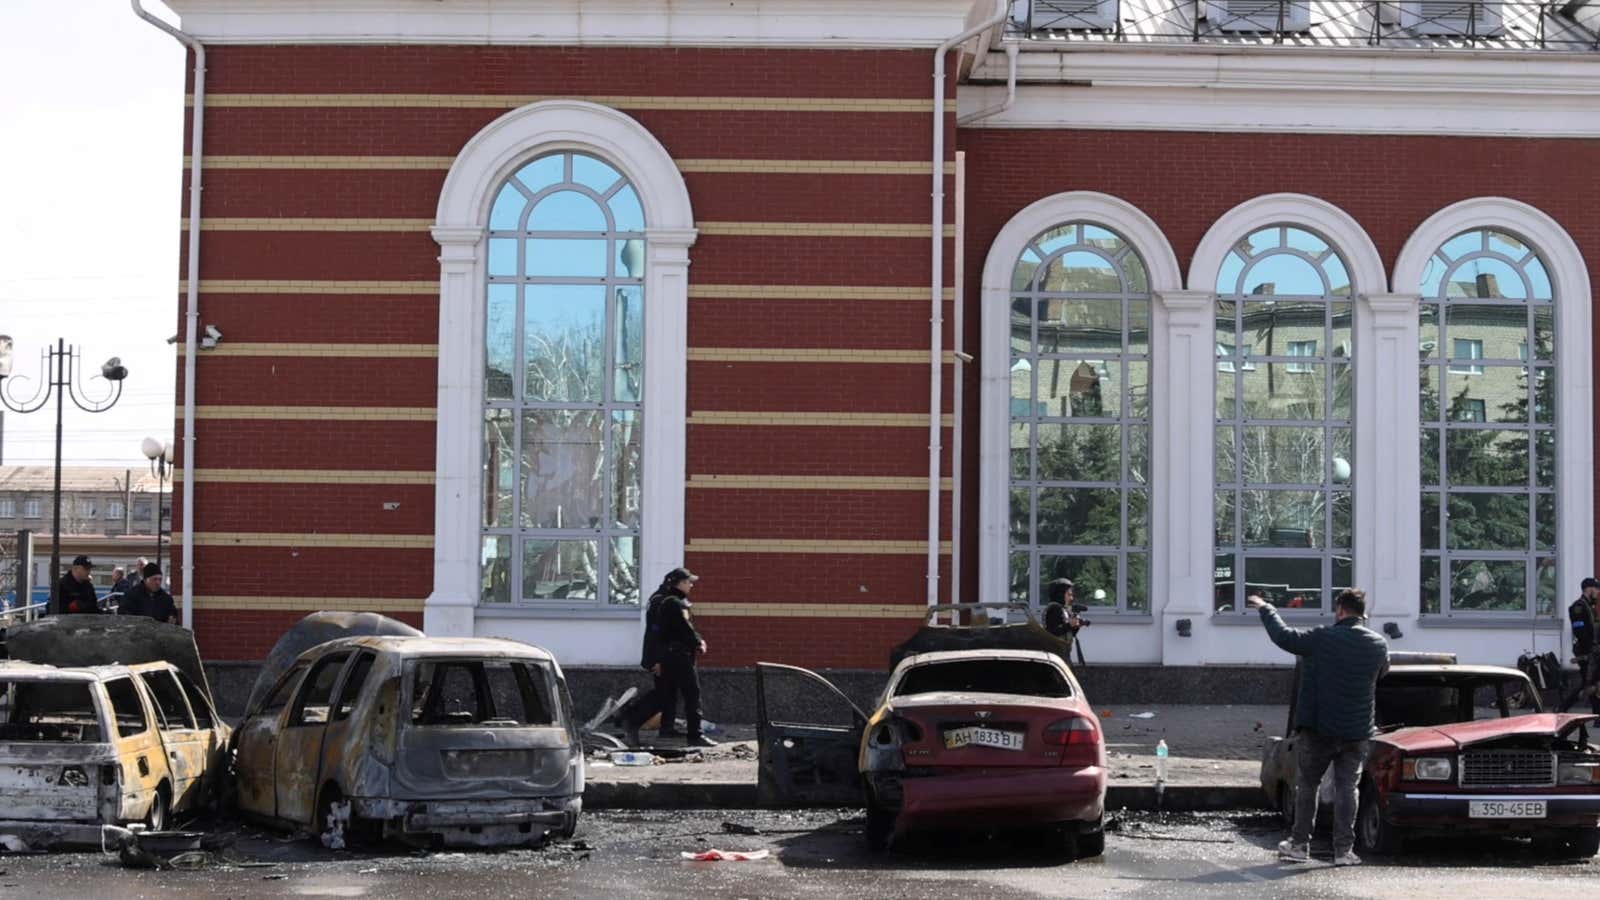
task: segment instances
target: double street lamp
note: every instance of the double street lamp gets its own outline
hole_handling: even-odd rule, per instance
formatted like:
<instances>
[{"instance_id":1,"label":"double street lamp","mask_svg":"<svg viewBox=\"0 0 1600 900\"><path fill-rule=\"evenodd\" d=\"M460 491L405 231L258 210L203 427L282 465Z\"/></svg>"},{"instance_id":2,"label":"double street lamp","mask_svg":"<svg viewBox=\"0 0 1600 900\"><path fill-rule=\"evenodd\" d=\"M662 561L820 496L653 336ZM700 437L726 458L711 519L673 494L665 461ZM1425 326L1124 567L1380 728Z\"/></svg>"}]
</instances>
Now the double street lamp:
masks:
<instances>
[{"instance_id":1,"label":"double street lamp","mask_svg":"<svg viewBox=\"0 0 1600 900\"><path fill-rule=\"evenodd\" d=\"M106 412L119 401L128 371L116 356L103 364L97 377L109 383L109 390L98 401L87 394L81 381L80 352L59 338L55 348L46 347L41 353L42 374L32 397L22 401L10 393L18 381L31 380L25 376L11 377L13 361L13 339L0 334L0 404L20 414L27 414L43 408L54 395L56 409L51 563L50 568L51 612L59 606L58 592L60 573L62 439L64 403L68 397L80 409L89 413Z\"/></svg>"},{"instance_id":2,"label":"double street lamp","mask_svg":"<svg viewBox=\"0 0 1600 900\"><path fill-rule=\"evenodd\" d=\"M163 502L166 480L171 476L174 457L173 446L171 442L164 443L154 437L146 437L141 444L142 453L150 462L152 473L158 476L158 492L155 504L155 521L156 539L155 562L158 567L161 563L163 528Z\"/></svg>"}]
</instances>

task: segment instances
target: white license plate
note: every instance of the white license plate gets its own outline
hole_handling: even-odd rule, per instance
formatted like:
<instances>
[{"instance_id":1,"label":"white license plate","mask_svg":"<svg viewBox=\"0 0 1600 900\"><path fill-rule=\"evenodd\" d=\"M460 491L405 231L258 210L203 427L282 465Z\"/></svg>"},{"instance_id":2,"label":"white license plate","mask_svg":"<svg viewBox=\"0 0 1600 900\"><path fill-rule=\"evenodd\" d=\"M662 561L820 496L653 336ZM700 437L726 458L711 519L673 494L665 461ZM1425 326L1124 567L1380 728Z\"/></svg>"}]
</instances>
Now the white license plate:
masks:
<instances>
[{"instance_id":1,"label":"white license plate","mask_svg":"<svg viewBox=\"0 0 1600 900\"><path fill-rule=\"evenodd\" d=\"M956 749L968 746L980 746L1019 751L1023 749L1023 733L978 727L963 727L944 731L944 738L946 749Z\"/></svg>"},{"instance_id":2,"label":"white license plate","mask_svg":"<svg viewBox=\"0 0 1600 900\"><path fill-rule=\"evenodd\" d=\"M1545 818L1547 814L1547 804L1544 800L1512 801L1471 800L1469 804L1469 818L1478 819L1530 819Z\"/></svg>"}]
</instances>

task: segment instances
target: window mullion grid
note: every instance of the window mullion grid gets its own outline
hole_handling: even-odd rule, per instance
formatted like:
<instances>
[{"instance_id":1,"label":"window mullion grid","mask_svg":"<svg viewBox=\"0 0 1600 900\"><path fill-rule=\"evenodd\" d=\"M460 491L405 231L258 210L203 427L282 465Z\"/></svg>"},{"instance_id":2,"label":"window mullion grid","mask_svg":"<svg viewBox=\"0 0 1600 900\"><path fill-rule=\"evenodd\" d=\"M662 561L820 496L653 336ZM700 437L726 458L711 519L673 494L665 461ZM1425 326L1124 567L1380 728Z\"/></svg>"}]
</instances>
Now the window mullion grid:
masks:
<instances>
[{"instance_id":1,"label":"window mullion grid","mask_svg":"<svg viewBox=\"0 0 1600 900\"><path fill-rule=\"evenodd\" d=\"M1120 546L1117 554L1116 593L1116 609L1120 612L1127 611L1128 599L1126 568L1130 534L1129 509L1130 490L1129 485L1129 444L1128 435L1133 395L1130 375L1132 366L1129 360L1129 304L1125 285L1123 285L1120 300L1121 338L1118 355L1119 376L1121 381L1119 415L1117 424L1120 446L1119 468L1117 474L1120 514ZM1121 273L1120 265L1113 263ZM1145 378L1148 383L1148 367Z\"/></svg>"},{"instance_id":2,"label":"window mullion grid","mask_svg":"<svg viewBox=\"0 0 1600 900\"><path fill-rule=\"evenodd\" d=\"M514 439L512 466L512 512L510 526L511 583L508 590L508 599L514 604L523 603L522 513L524 476L522 470L524 430L524 405L526 401L526 360L525 355L526 285L518 284L516 288L515 321L514 331L516 342L514 353L512 428ZM525 240L519 238L517 246L518 260L518 273L522 271L526 251Z\"/></svg>"},{"instance_id":3,"label":"window mullion grid","mask_svg":"<svg viewBox=\"0 0 1600 900\"><path fill-rule=\"evenodd\" d=\"M1242 616L1244 609L1245 587L1245 538L1242 509L1243 501L1244 437L1244 388L1243 343L1244 337L1243 320L1245 304L1243 300L1233 300L1233 330L1234 358L1238 360L1229 376L1234 382L1234 400L1230 425L1233 432L1234 450L1234 481L1231 490L1233 495L1232 502L1234 554L1234 611Z\"/></svg>"}]
</instances>

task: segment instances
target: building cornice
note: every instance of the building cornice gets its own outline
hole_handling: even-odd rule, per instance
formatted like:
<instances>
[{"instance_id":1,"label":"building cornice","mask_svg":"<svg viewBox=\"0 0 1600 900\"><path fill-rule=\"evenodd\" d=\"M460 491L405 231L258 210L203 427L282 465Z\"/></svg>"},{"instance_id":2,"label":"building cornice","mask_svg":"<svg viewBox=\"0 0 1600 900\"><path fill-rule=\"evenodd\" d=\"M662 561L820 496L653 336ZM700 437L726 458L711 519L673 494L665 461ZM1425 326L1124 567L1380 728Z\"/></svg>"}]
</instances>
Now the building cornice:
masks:
<instances>
[{"instance_id":1,"label":"building cornice","mask_svg":"<svg viewBox=\"0 0 1600 900\"><path fill-rule=\"evenodd\" d=\"M1145 47L1076 47L1024 53L1019 61L1017 100L1009 110L979 123L978 128L1036 128L1404 134L1471 136L1600 137L1600 54L1459 51L1432 53L1403 50L1380 51L1294 48ZM958 106L962 113L992 104L1005 92L1002 84L967 84L962 87ZM992 54L973 70L974 82L1004 81L1006 67L1001 54Z\"/></svg>"},{"instance_id":2,"label":"building cornice","mask_svg":"<svg viewBox=\"0 0 1600 900\"><path fill-rule=\"evenodd\" d=\"M465 44L879 48L931 48L962 29L975 0L693 0L586 0L559 4L527 0L321 0L168 0L168 5L180 15L183 28L209 44Z\"/></svg>"}]
</instances>

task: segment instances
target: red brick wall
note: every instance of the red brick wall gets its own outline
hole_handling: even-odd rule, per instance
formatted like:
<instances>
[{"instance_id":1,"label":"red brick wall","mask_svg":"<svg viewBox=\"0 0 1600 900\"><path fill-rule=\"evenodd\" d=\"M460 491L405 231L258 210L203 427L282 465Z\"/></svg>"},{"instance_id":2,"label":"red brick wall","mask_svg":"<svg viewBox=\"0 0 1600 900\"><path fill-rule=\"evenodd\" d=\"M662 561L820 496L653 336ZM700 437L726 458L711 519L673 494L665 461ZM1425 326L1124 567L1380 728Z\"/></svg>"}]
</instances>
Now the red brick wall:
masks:
<instances>
[{"instance_id":1,"label":"red brick wall","mask_svg":"<svg viewBox=\"0 0 1600 900\"><path fill-rule=\"evenodd\" d=\"M258 96L319 94L584 96L615 104L647 127L676 159L869 161L926 164L931 150L927 52L465 47L219 47L208 52L204 218L333 218L432 219L446 171L440 166L416 169L240 167L236 157L427 157L447 160L508 107L391 102L305 107ZM204 654L219 659L259 657L300 612L258 598L322 597L420 602L431 589L431 550L317 546L317 534L431 535L432 486L229 482L228 469L432 470L433 422L352 421L226 412L228 407L433 407L436 372L432 359L306 356L268 351L249 356L203 355L198 362L197 466L207 477L195 494L197 531L275 535L272 547L213 540L196 548L197 630ZM688 540L922 540L926 533L926 490L691 489L685 511ZM781 413L798 411L927 415L927 363L696 362L689 365L689 411ZM690 422L687 475L927 477L927 427L801 427L716 425ZM928 300L770 300L754 296L690 299L690 348L818 348L919 351L928 344ZM437 281L437 246L426 232L261 230L206 230L201 244L202 281ZM691 248L691 284L812 285L919 288L928 282L928 238L707 234ZM928 174L833 175L691 172L685 175L698 221L928 225ZM226 344L321 343L431 344L437 341L437 298L427 293L339 294L300 288L291 293L202 291L202 320L223 330ZM707 603L904 604L914 616L926 592L922 554L688 553L688 564L710 575L695 599ZM711 665L737 665L772 657L819 665L880 667L913 620L877 617L789 618L707 615ZM897 110L835 112L749 109L664 109L640 96L902 100ZM946 114L947 158L954 158L954 117Z\"/></svg>"}]
</instances>

